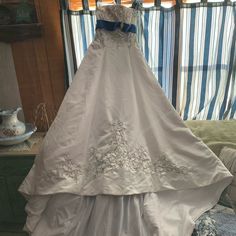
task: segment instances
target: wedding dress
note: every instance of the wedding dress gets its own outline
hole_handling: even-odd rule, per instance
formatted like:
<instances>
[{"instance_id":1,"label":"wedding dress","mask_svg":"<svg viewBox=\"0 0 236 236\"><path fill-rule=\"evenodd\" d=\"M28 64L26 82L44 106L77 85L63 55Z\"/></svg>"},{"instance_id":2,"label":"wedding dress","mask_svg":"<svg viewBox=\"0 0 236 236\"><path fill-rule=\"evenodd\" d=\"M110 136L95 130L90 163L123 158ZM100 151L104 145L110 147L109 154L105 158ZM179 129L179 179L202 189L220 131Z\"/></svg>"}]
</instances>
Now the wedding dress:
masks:
<instances>
[{"instance_id":1,"label":"wedding dress","mask_svg":"<svg viewBox=\"0 0 236 236\"><path fill-rule=\"evenodd\" d=\"M28 216L24 229L34 236L190 236L194 227L194 221L204 212L214 206L217 202L223 189L230 183L232 176L217 157L211 152L203 142L191 133L167 99L146 62L136 43L136 29L135 24L136 10L119 5L98 6L96 36L80 66L70 87L67 92L56 117L45 137L40 153L36 158L33 167L19 188L20 192L28 199L26 209Z\"/></svg>"}]
</instances>

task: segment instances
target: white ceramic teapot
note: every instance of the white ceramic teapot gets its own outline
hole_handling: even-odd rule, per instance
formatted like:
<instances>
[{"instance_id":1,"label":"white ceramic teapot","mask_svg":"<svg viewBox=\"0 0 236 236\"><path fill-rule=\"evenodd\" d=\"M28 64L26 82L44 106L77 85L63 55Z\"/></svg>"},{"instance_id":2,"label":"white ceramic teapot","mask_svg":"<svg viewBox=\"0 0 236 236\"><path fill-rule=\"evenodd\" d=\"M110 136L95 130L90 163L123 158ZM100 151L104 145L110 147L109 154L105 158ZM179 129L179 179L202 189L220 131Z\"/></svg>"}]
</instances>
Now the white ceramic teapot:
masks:
<instances>
[{"instance_id":1,"label":"white ceramic teapot","mask_svg":"<svg viewBox=\"0 0 236 236\"><path fill-rule=\"evenodd\" d=\"M1 110L0 108L0 122L2 119L2 122L0 124L0 137L4 137L15 136L20 135L25 133L26 127L24 123L18 120L17 115L20 110L23 108L19 107L15 109L5 110Z\"/></svg>"}]
</instances>

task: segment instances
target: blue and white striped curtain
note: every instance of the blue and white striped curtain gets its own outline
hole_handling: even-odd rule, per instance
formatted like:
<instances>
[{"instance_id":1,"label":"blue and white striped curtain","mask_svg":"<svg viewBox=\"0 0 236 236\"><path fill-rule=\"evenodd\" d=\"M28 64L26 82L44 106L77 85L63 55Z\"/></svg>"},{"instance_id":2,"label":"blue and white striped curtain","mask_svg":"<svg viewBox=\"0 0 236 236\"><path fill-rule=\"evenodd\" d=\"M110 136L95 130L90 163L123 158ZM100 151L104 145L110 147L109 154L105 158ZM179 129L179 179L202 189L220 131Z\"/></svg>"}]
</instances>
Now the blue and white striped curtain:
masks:
<instances>
[{"instance_id":1,"label":"blue and white striped curtain","mask_svg":"<svg viewBox=\"0 0 236 236\"><path fill-rule=\"evenodd\" d=\"M179 58L178 89L179 109L181 116L185 119L226 119L235 117L235 109L234 107L236 94L235 77L232 73L233 63L235 67L235 15L236 7L224 5L211 7L207 6L197 6L193 8L181 8L180 13Z\"/></svg>"},{"instance_id":2,"label":"blue and white striped curtain","mask_svg":"<svg viewBox=\"0 0 236 236\"><path fill-rule=\"evenodd\" d=\"M78 68L81 62L87 51L88 47L92 41L95 35L95 31L96 21L95 12L91 12L91 14L84 14L81 12L72 12L71 16L71 20L72 32L74 42L77 65L77 69Z\"/></svg>"},{"instance_id":3,"label":"blue and white striped curtain","mask_svg":"<svg viewBox=\"0 0 236 236\"><path fill-rule=\"evenodd\" d=\"M174 7L167 9L162 7L142 8L139 12L139 16L137 22L137 38L140 48L166 95L184 120L191 119L229 119L236 118L236 85L235 81L236 51L235 45L236 29L236 5L232 2L224 2L220 3L210 3L180 4ZM75 12L69 11L70 30L72 37L75 70L78 68L88 48L94 37L96 20L94 11L87 10Z\"/></svg>"},{"instance_id":4,"label":"blue and white striped curtain","mask_svg":"<svg viewBox=\"0 0 236 236\"><path fill-rule=\"evenodd\" d=\"M140 48L144 55L148 63L160 84L166 95L169 100L172 101L173 78L174 78L173 70L174 68L174 58L175 36L175 8L167 9L163 8L159 8L159 10L154 9L141 11L138 23L138 33L137 35Z\"/></svg>"}]
</instances>

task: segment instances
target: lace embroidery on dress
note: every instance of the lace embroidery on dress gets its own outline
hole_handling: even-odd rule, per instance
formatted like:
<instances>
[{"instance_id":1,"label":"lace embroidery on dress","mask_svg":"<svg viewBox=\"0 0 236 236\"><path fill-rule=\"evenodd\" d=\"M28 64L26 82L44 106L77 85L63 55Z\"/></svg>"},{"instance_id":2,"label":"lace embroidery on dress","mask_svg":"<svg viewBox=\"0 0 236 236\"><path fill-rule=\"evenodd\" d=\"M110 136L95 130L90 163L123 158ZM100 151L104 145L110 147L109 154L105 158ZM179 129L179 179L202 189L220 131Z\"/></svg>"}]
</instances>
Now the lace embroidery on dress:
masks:
<instances>
[{"instance_id":1,"label":"lace embroidery on dress","mask_svg":"<svg viewBox=\"0 0 236 236\"><path fill-rule=\"evenodd\" d=\"M127 126L122 121L117 121L112 123L109 132L112 134L110 139L105 147L91 147L89 150L88 164L86 165L75 164L69 156L65 156L63 160L57 164L57 168L53 170L50 170L43 174L47 179L48 180L56 178L63 178L68 177L78 182L81 176L85 177L86 182L97 178L98 176L109 173L115 173L120 169L130 172L133 174L139 173L152 175L153 174L157 174L160 176L170 173L185 175L191 170L187 167L183 166L178 166L169 159L167 154L163 153L157 157L155 161L152 160L146 148L140 145L130 145L128 141L127 130Z\"/></svg>"},{"instance_id":2,"label":"lace embroidery on dress","mask_svg":"<svg viewBox=\"0 0 236 236\"><path fill-rule=\"evenodd\" d=\"M188 174L188 168L183 166L178 166L171 162L168 158L166 153L163 153L156 158L155 162L153 162L146 148L138 144L134 145L130 145L128 141L127 134L127 127L124 122L119 121L115 121L112 125L111 129L112 137L109 143L109 150L100 150L94 147L90 148L89 169L90 175L94 174L94 179L98 175L111 172L115 172L120 169L126 170L132 173L136 173L138 172L148 174L155 174L162 175L170 172L178 174Z\"/></svg>"},{"instance_id":3,"label":"lace embroidery on dress","mask_svg":"<svg viewBox=\"0 0 236 236\"><path fill-rule=\"evenodd\" d=\"M98 29L96 32L95 40L91 43L91 47L94 49L100 49L106 47L112 48L124 46L129 46L127 47L135 46L137 45L136 38L136 34L132 33L127 33L123 32L120 30L119 29L115 31L107 31L102 29Z\"/></svg>"},{"instance_id":4,"label":"lace embroidery on dress","mask_svg":"<svg viewBox=\"0 0 236 236\"><path fill-rule=\"evenodd\" d=\"M84 173L84 171L81 165L79 164L75 164L70 158L69 160L69 156L65 156L56 166L56 169L52 170L45 170L39 178L46 182L60 179L69 178L73 179L76 182L80 181L79 180L79 176L83 175Z\"/></svg>"}]
</instances>

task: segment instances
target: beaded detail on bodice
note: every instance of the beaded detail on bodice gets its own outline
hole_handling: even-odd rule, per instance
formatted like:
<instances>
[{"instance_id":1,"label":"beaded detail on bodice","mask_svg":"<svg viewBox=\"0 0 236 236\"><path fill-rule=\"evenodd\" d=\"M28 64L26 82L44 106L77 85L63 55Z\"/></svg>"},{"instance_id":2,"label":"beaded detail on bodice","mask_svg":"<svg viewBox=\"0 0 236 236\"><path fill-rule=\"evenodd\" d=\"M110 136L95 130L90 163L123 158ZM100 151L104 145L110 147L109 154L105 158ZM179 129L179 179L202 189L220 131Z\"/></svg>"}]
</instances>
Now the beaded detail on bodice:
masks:
<instances>
[{"instance_id":1,"label":"beaded detail on bodice","mask_svg":"<svg viewBox=\"0 0 236 236\"><path fill-rule=\"evenodd\" d=\"M98 29L97 27L96 32L95 39L91 45L94 49L97 49L107 47L111 47L113 48L119 46L117 47L136 45L136 34L131 32L124 32L121 27L125 24L130 25L134 25L135 27L137 10L120 5L106 5L104 6L98 6L97 8L96 15L97 21L101 20L113 23L120 23L120 26L116 28L117 29L111 31L104 29Z\"/></svg>"},{"instance_id":2,"label":"beaded detail on bodice","mask_svg":"<svg viewBox=\"0 0 236 236\"><path fill-rule=\"evenodd\" d=\"M121 5L107 5L105 6L99 6L98 5L96 14L97 20L104 20L114 22L121 22L129 24L135 24L135 20L136 10L131 8L126 7Z\"/></svg>"}]
</instances>

